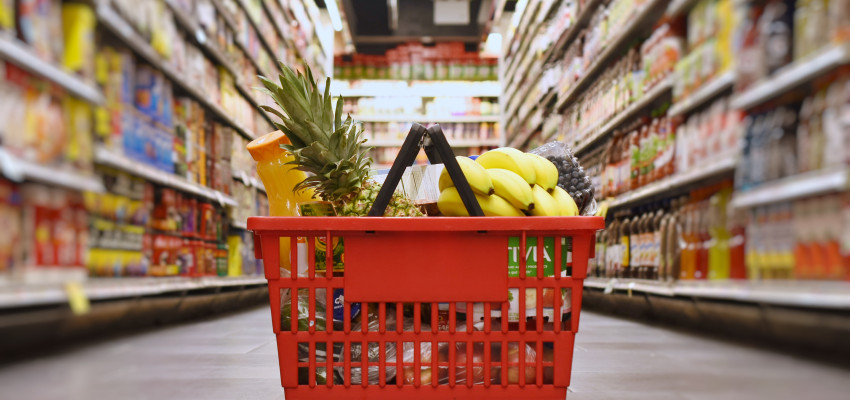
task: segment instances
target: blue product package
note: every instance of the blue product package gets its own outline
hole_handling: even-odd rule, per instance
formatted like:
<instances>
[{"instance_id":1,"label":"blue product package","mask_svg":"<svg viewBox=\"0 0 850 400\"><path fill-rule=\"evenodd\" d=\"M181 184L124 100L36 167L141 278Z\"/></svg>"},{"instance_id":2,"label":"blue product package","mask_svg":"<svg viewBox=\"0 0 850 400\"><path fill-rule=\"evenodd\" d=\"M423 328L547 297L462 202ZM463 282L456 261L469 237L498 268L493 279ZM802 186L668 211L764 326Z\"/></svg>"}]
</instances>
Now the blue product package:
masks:
<instances>
[{"instance_id":1,"label":"blue product package","mask_svg":"<svg viewBox=\"0 0 850 400\"><path fill-rule=\"evenodd\" d=\"M121 99L122 103L126 105L134 104L135 102L134 98L135 94L135 80L133 56L123 51L121 57L122 60L121 65L122 69L121 72L121 89L122 87Z\"/></svg>"},{"instance_id":2,"label":"blue product package","mask_svg":"<svg viewBox=\"0 0 850 400\"><path fill-rule=\"evenodd\" d=\"M173 136L169 131L164 129L159 129L162 133L162 152L161 159L165 170L168 172L173 174L175 172L174 167L174 140Z\"/></svg>"},{"instance_id":3,"label":"blue product package","mask_svg":"<svg viewBox=\"0 0 850 400\"><path fill-rule=\"evenodd\" d=\"M135 88L134 101L138 110L146 116L153 116L154 114L153 92L154 80L154 75L152 70L146 66L142 66L136 70L135 79Z\"/></svg>"},{"instance_id":4,"label":"blue product package","mask_svg":"<svg viewBox=\"0 0 850 400\"><path fill-rule=\"evenodd\" d=\"M134 136L135 126L135 121L131 111L125 108L122 113L122 120L121 124L122 130L121 134L123 151L126 156L131 159L135 159L134 149L132 143L132 137Z\"/></svg>"},{"instance_id":5,"label":"blue product package","mask_svg":"<svg viewBox=\"0 0 850 400\"><path fill-rule=\"evenodd\" d=\"M339 288L334 289L333 296L333 316L334 320L339 322L343 322L344 312L344 300L343 289ZM351 313L350 316L352 318L359 313L361 307L361 303L351 303L350 306Z\"/></svg>"},{"instance_id":6,"label":"blue product package","mask_svg":"<svg viewBox=\"0 0 850 400\"><path fill-rule=\"evenodd\" d=\"M165 78L159 71L155 71L152 75L152 79L150 89L150 93L151 97L150 102L151 106L149 115L155 122L161 122L163 113L163 105L162 103L164 99L163 93L164 87L163 89Z\"/></svg>"},{"instance_id":7,"label":"blue product package","mask_svg":"<svg viewBox=\"0 0 850 400\"><path fill-rule=\"evenodd\" d=\"M129 148L133 159L137 161L144 162L144 149L142 145L143 136L145 131L144 124L135 111L130 111L130 118L132 121L130 128L129 141Z\"/></svg>"},{"instance_id":8,"label":"blue product package","mask_svg":"<svg viewBox=\"0 0 850 400\"><path fill-rule=\"evenodd\" d=\"M172 87L170 81L164 79L164 87L162 95L162 117L160 122L167 128L172 131L173 127L173 104Z\"/></svg>"},{"instance_id":9,"label":"blue product package","mask_svg":"<svg viewBox=\"0 0 850 400\"><path fill-rule=\"evenodd\" d=\"M156 126L157 138L157 163L160 170L171 173L169 166L171 159L169 141L169 134L163 130L160 126Z\"/></svg>"},{"instance_id":10,"label":"blue product package","mask_svg":"<svg viewBox=\"0 0 850 400\"><path fill-rule=\"evenodd\" d=\"M153 126L150 121L146 119L143 123L144 130L142 134L141 141L144 150L143 153L145 156L145 162L150 165L158 168L157 155L159 148L157 137L156 127Z\"/></svg>"},{"instance_id":11,"label":"blue product package","mask_svg":"<svg viewBox=\"0 0 850 400\"><path fill-rule=\"evenodd\" d=\"M165 171L165 167L162 161L163 146L162 141L162 134L160 129L155 125L151 123L151 140L153 144L152 162L155 167L161 171Z\"/></svg>"}]
</instances>

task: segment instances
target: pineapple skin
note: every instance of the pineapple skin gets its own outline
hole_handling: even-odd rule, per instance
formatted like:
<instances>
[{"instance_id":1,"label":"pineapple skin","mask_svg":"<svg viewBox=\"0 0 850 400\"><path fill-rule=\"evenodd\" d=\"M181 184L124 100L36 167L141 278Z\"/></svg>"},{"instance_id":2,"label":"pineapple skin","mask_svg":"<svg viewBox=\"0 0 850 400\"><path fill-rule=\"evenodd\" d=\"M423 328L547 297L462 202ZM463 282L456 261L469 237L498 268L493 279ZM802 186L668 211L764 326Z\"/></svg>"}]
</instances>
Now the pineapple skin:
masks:
<instances>
[{"instance_id":1,"label":"pineapple skin","mask_svg":"<svg viewBox=\"0 0 850 400\"><path fill-rule=\"evenodd\" d=\"M364 216L368 214L382 186L382 185L372 182L367 182L362 189L354 199L350 201L338 204L334 204L337 216ZM394 193L385 211L384 216L395 217L420 217L424 215L416 205L409 199L398 193Z\"/></svg>"}]
</instances>

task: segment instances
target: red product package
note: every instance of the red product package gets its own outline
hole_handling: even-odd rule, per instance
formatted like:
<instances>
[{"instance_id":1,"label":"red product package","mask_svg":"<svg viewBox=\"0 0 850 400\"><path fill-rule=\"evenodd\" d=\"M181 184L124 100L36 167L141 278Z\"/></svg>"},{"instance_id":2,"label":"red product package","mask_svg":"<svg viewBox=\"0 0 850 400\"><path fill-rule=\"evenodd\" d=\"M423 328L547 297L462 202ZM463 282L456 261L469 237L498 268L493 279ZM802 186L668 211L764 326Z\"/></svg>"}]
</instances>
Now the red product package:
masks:
<instances>
[{"instance_id":1,"label":"red product package","mask_svg":"<svg viewBox=\"0 0 850 400\"><path fill-rule=\"evenodd\" d=\"M200 206L200 234L202 238L207 239L215 239L215 224L214 220L215 213L214 209L212 205L208 203L201 203Z\"/></svg>"},{"instance_id":2,"label":"red product package","mask_svg":"<svg viewBox=\"0 0 850 400\"><path fill-rule=\"evenodd\" d=\"M150 274L152 276L165 276L167 272L167 268L171 255L168 253L171 251L169 244L171 237L160 234L153 237L153 255L151 263Z\"/></svg>"},{"instance_id":3,"label":"red product package","mask_svg":"<svg viewBox=\"0 0 850 400\"><path fill-rule=\"evenodd\" d=\"M23 235L24 239L25 262L30 265L38 265L43 266L56 265L55 253L52 241L54 220L53 210L50 206L50 190L44 186L30 183L22 188L24 211Z\"/></svg>"}]
</instances>

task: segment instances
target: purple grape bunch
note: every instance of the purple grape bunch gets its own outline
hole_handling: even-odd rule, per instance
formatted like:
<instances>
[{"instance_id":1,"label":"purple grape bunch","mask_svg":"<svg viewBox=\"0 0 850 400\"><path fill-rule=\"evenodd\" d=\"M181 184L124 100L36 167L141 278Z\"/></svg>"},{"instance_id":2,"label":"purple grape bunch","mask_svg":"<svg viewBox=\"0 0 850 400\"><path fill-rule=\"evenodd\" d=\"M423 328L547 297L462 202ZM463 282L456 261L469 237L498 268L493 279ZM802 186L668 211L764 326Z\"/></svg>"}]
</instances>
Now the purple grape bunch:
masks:
<instances>
[{"instance_id":1,"label":"purple grape bunch","mask_svg":"<svg viewBox=\"0 0 850 400\"><path fill-rule=\"evenodd\" d=\"M556 166L559 172L558 186L564 189L573 199L576 203L580 212L583 213L594 197L594 190L590 178L585 173L578 160L575 156L559 157L550 155L545 157Z\"/></svg>"}]
</instances>

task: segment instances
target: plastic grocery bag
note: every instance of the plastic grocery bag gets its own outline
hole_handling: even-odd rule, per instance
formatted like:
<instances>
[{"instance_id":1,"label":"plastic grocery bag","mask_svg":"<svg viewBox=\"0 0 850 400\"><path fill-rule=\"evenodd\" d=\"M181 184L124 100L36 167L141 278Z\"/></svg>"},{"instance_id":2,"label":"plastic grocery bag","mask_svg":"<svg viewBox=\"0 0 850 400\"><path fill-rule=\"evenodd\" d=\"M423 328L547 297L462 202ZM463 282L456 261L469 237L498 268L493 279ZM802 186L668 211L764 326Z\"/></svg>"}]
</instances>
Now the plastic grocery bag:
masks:
<instances>
[{"instance_id":1,"label":"plastic grocery bag","mask_svg":"<svg viewBox=\"0 0 850 400\"><path fill-rule=\"evenodd\" d=\"M455 352L455 383L458 385L465 385L470 378L467 372L467 360L471 356L473 364L481 364L479 365L473 365L471 377L473 384L480 384L484 383L484 343L478 342L473 344L471 355L467 353L468 346L466 342L457 342ZM448 345L439 347L438 362L449 362ZM440 367L439 380L440 384L449 384L449 370L445 367Z\"/></svg>"},{"instance_id":2,"label":"plastic grocery bag","mask_svg":"<svg viewBox=\"0 0 850 400\"><path fill-rule=\"evenodd\" d=\"M555 164L559 172L559 177L558 186L566 190L576 203L579 209L580 215L589 216L595 215L597 211L597 205L594 196L594 189L590 179L585 172L567 144L558 141L554 141L543 145L529 152L546 158Z\"/></svg>"}]
</instances>

